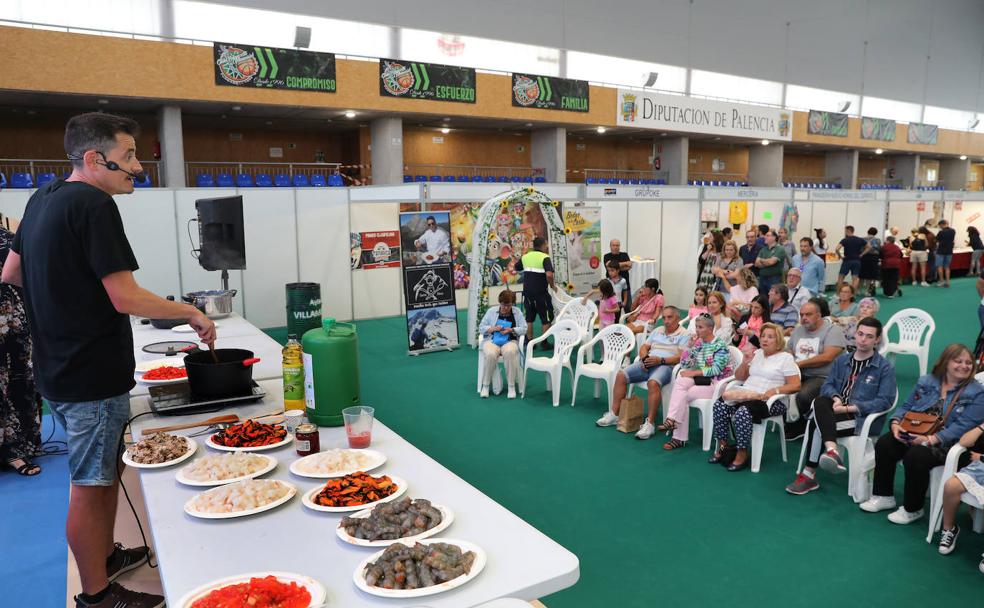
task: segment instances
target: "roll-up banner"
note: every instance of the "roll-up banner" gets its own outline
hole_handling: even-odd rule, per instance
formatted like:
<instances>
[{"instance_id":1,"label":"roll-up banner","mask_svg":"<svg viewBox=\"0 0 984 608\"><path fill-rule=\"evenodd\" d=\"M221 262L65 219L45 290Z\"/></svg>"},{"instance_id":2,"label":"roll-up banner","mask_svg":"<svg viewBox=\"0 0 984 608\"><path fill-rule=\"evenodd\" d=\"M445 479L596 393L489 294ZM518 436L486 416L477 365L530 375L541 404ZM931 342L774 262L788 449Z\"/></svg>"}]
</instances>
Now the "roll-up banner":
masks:
<instances>
[{"instance_id":1,"label":"roll-up banner","mask_svg":"<svg viewBox=\"0 0 984 608\"><path fill-rule=\"evenodd\" d=\"M335 93L337 88L335 54L216 42L213 45L213 71L216 85L252 88L268 88Z\"/></svg>"},{"instance_id":2,"label":"roll-up banner","mask_svg":"<svg viewBox=\"0 0 984 608\"><path fill-rule=\"evenodd\" d=\"M464 103L476 103L476 74L474 69L454 66L389 59L379 59L380 95L384 96Z\"/></svg>"},{"instance_id":3,"label":"roll-up banner","mask_svg":"<svg viewBox=\"0 0 984 608\"><path fill-rule=\"evenodd\" d=\"M459 346L456 308L451 263L450 212L400 212L400 233L408 342L408 353L414 355L441 350L450 350Z\"/></svg>"},{"instance_id":4,"label":"roll-up banner","mask_svg":"<svg viewBox=\"0 0 984 608\"><path fill-rule=\"evenodd\" d=\"M512 105L518 107L528 107L542 109L550 109L579 112L589 112L589 85L587 81L566 79L548 76L541 76L513 73L512 78Z\"/></svg>"}]
</instances>

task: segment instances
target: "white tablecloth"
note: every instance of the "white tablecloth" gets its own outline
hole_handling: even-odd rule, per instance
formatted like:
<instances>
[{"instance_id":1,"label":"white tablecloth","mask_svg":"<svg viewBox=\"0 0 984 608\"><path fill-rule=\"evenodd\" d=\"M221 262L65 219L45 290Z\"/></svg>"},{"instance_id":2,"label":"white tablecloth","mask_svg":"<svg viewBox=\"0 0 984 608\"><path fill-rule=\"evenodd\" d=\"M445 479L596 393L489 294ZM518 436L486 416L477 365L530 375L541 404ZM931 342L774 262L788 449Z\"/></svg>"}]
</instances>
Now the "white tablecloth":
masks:
<instances>
[{"instance_id":1,"label":"white tablecloth","mask_svg":"<svg viewBox=\"0 0 984 608\"><path fill-rule=\"evenodd\" d=\"M382 451L388 459L384 466L372 472L400 476L409 484L408 496L426 498L454 510L454 523L440 537L471 541L486 550L488 560L484 571L468 583L452 591L420 599L386 599L367 595L356 588L352 580L357 564L377 550L347 545L334 534L342 515L314 512L302 506L300 494L275 510L240 519L202 520L185 515L183 505L203 488L186 487L174 481L177 467L140 471L140 479L168 606L176 606L180 597L202 584L231 575L267 571L297 572L313 577L328 589L328 606L343 608L364 606L458 608L480 605L505 596L532 600L574 585L579 577L579 562L576 556L442 466L377 420L373 427L372 448ZM303 493L324 483L291 475L287 467L297 456L293 445L265 452L280 461L276 469L264 477L289 481ZM260 383L268 395L262 403L223 410L244 417L282 408L282 382L269 381ZM136 437L140 429L208 418L216 414L201 414L184 417L141 416L131 425ZM321 450L347 446L343 427L320 429ZM132 414L148 410L147 397L131 398ZM200 436L197 457L216 452L203 446Z\"/></svg>"},{"instance_id":2,"label":"white tablecloth","mask_svg":"<svg viewBox=\"0 0 984 608\"><path fill-rule=\"evenodd\" d=\"M659 263L655 260L638 260L632 259L633 264L629 271L630 286L633 293L639 290L644 284L646 279L653 278L659 278Z\"/></svg>"}]
</instances>

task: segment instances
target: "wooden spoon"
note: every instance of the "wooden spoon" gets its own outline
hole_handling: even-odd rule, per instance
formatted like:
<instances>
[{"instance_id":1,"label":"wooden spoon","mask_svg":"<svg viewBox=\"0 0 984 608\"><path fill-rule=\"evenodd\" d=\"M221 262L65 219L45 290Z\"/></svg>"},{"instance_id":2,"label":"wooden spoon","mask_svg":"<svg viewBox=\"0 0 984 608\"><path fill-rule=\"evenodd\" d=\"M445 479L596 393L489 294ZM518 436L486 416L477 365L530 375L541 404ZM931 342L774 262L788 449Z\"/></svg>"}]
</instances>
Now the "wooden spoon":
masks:
<instances>
[{"instance_id":1,"label":"wooden spoon","mask_svg":"<svg viewBox=\"0 0 984 608\"><path fill-rule=\"evenodd\" d=\"M219 363L219 360L215 351L214 342L215 341L208 343L209 350L214 363L217 364Z\"/></svg>"},{"instance_id":2,"label":"wooden spoon","mask_svg":"<svg viewBox=\"0 0 984 608\"><path fill-rule=\"evenodd\" d=\"M210 418L202 421L178 424L169 426L153 428L146 428L141 431L141 435L144 436L155 433L172 431L211 425L221 423L238 423L240 419L237 414L229 414Z\"/></svg>"}]
</instances>

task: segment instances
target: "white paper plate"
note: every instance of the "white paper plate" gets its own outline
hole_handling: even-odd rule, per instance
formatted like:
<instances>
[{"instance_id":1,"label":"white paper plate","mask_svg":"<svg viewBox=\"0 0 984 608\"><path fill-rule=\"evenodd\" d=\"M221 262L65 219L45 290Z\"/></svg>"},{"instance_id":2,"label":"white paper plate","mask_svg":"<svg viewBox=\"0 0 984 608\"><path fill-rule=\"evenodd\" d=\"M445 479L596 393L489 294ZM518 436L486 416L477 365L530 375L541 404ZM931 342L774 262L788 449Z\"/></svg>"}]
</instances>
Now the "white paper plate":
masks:
<instances>
[{"instance_id":1,"label":"white paper plate","mask_svg":"<svg viewBox=\"0 0 984 608\"><path fill-rule=\"evenodd\" d=\"M444 531L453 523L454 515L452 511L447 507L441 505L433 504L431 505L442 513L442 522L435 527L420 534L393 540L382 540L370 541L353 537L340 525L336 529L336 535L342 540L350 544L365 547L386 547L392 544L399 542L406 544L434 536ZM351 516L354 518L367 518L370 514L373 508L370 508Z\"/></svg>"},{"instance_id":2,"label":"white paper plate","mask_svg":"<svg viewBox=\"0 0 984 608\"><path fill-rule=\"evenodd\" d=\"M370 456L373 460L364 467L359 467L340 471L333 473L317 473L303 472L297 467L303 462L310 459L312 460L321 454L312 454L296 460L292 462L289 468L290 472L298 476L319 479L325 479L341 477L353 473L361 471L366 472L377 468L383 465L386 461L386 456L379 451L366 449L344 449L348 452L358 452Z\"/></svg>"},{"instance_id":3,"label":"white paper plate","mask_svg":"<svg viewBox=\"0 0 984 608\"><path fill-rule=\"evenodd\" d=\"M368 565L378 560L383 554L385 550L376 553L361 562L354 572L353 579L356 586L361 590L369 594L389 598L414 598L438 594L461 586L473 579L484 569L487 561L487 556L484 550L470 542L451 539L431 538L417 542L426 545L437 543L444 543L458 546L464 552L473 551L476 556L470 572L449 581L428 587L410 590L393 590L367 585L365 578L365 572Z\"/></svg>"},{"instance_id":4,"label":"white paper plate","mask_svg":"<svg viewBox=\"0 0 984 608\"><path fill-rule=\"evenodd\" d=\"M259 454L254 454L268 461L261 469L251 474L223 480L196 481L185 476L185 470L188 466L182 468L176 474L176 480L185 485L199 487L209 487L229 484L248 479L252 479L263 475L273 470L277 465L278 461L271 456Z\"/></svg>"},{"instance_id":5,"label":"white paper plate","mask_svg":"<svg viewBox=\"0 0 984 608\"><path fill-rule=\"evenodd\" d=\"M166 462L154 464L143 464L133 461L128 450L122 455L122 461L128 466L141 469L155 469L168 467L183 462L192 456L196 452L197 444L191 437L184 437L190 449L181 456Z\"/></svg>"},{"instance_id":6,"label":"white paper plate","mask_svg":"<svg viewBox=\"0 0 984 608\"><path fill-rule=\"evenodd\" d=\"M197 333L197 330L196 330L188 324L183 324L171 328L173 332L180 333ZM216 322L214 324L215 328L219 328L220 324Z\"/></svg>"},{"instance_id":7,"label":"white paper plate","mask_svg":"<svg viewBox=\"0 0 984 608\"><path fill-rule=\"evenodd\" d=\"M288 487L288 493L284 496L263 506L248 510L226 513L205 513L193 510L190 505L196 498L202 494L218 491L227 487L232 484L225 484L222 486L208 490L197 495L184 504L184 511L189 515L197 518L208 519L228 519L248 516L273 509L289 501L297 492L297 487L287 481L274 480Z\"/></svg>"},{"instance_id":8,"label":"white paper plate","mask_svg":"<svg viewBox=\"0 0 984 608\"><path fill-rule=\"evenodd\" d=\"M407 483L401 478L389 474L389 476L392 482L397 485L397 489L395 493L378 501L355 506L339 507L329 507L319 505L313 502L313 497L319 493L325 486L321 485L305 493L302 497L302 504L306 507L313 510L330 513L344 513L364 510L379 504L392 501L400 497L407 489Z\"/></svg>"},{"instance_id":9,"label":"white paper plate","mask_svg":"<svg viewBox=\"0 0 984 608\"><path fill-rule=\"evenodd\" d=\"M140 362L135 365L135 372L138 374L142 374L152 369L165 366L169 367L184 368L184 356L172 356L170 357L162 358L149 361Z\"/></svg>"},{"instance_id":10,"label":"white paper plate","mask_svg":"<svg viewBox=\"0 0 984 608\"><path fill-rule=\"evenodd\" d=\"M223 451L234 451L253 452L270 450L284 446L290 443L295 438L289 432L284 439L277 443L268 445L253 447L230 447L217 444L212 440L215 435L210 435L205 444L212 449Z\"/></svg>"},{"instance_id":11,"label":"white paper plate","mask_svg":"<svg viewBox=\"0 0 984 608\"><path fill-rule=\"evenodd\" d=\"M188 608L195 602L214 590L228 586L247 582L252 578L261 578L272 575L282 582L287 583L293 582L306 588L311 596L311 607L319 606L325 602L326 596L326 591L323 585L314 579L300 574L284 572L260 572L231 576L205 584L184 595L178 602L177 608Z\"/></svg>"}]
</instances>

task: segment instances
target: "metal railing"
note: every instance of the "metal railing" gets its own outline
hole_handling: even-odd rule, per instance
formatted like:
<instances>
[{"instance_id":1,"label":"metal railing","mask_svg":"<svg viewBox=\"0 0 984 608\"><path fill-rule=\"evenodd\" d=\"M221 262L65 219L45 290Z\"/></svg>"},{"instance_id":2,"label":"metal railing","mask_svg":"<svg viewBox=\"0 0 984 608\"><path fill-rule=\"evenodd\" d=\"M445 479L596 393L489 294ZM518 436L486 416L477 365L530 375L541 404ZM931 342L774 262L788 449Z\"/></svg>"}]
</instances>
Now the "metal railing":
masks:
<instances>
[{"instance_id":1,"label":"metal railing","mask_svg":"<svg viewBox=\"0 0 984 608\"><path fill-rule=\"evenodd\" d=\"M191 187L196 186L199 175L210 175L213 182L217 182L220 174L228 174L234 182L238 174L246 174L251 176L255 182L256 175L267 174L273 179L278 175L287 175L292 182L295 175L305 175L309 180L315 175L320 175L326 177L341 172L341 168L363 168L359 166L345 165L338 163L295 163L243 162L185 162L185 181L187 186ZM356 179L342 173L347 185L361 185L366 183L370 178Z\"/></svg>"},{"instance_id":2,"label":"metal railing","mask_svg":"<svg viewBox=\"0 0 984 608\"><path fill-rule=\"evenodd\" d=\"M480 176L484 179L488 177L505 177L511 179L515 177L526 179L530 177L541 177L545 175L545 168L505 166L454 164L406 164L404 168L404 174L415 177L419 175L429 179L434 176L439 176L443 179L447 177L470 177Z\"/></svg>"},{"instance_id":3,"label":"metal railing","mask_svg":"<svg viewBox=\"0 0 984 608\"><path fill-rule=\"evenodd\" d=\"M72 171L71 163L67 160L53 159L0 159L0 172L6 177L9 188L13 173L26 173L31 175L32 183L36 186L40 175L51 173L57 178L67 177ZM164 174L163 161L141 161L141 165L145 173L150 176L151 184L156 187L161 187Z\"/></svg>"},{"instance_id":4,"label":"metal railing","mask_svg":"<svg viewBox=\"0 0 984 608\"><path fill-rule=\"evenodd\" d=\"M611 180L656 180L661 180L665 183L668 179L669 175L667 171L643 170L586 168L582 170L567 170L573 175L568 181L577 181L600 180L604 179L611 183Z\"/></svg>"},{"instance_id":5,"label":"metal railing","mask_svg":"<svg viewBox=\"0 0 984 608\"><path fill-rule=\"evenodd\" d=\"M809 184L813 185L822 184L826 184L833 185L838 187L842 186L840 178L829 178L825 176L804 176L790 175L788 176L783 176L782 181L783 185L798 184Z\"/></svg>"},{"instance_id":6,"label":"metal railing","mask_svg":"<svg viewBox=\"0 0 984 608\"><path fill-rule=\"evenodd\" d=\"M745 174L737 173L711 172L688 172L688 180L703 181L712 181L747 182L749 177Z\"/></svg>"}]
</instances>

